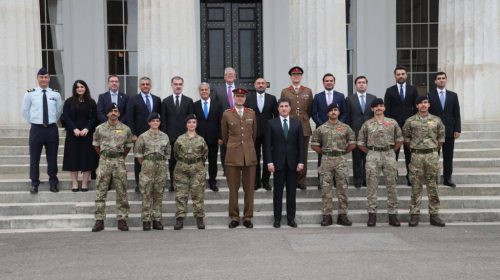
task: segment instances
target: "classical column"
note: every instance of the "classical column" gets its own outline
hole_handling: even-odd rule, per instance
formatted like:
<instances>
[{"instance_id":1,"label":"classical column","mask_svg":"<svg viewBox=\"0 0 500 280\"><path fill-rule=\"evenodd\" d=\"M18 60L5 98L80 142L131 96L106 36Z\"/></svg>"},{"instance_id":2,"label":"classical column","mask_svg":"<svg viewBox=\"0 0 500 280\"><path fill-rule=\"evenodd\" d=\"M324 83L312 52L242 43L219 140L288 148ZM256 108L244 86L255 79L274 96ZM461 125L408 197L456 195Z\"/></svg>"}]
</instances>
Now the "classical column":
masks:
<instances>
[{"instance_id":1,"label":"classical column","mask_svg":"<svg viewBox=\"0 0 500 280\"><path fill-rule=\"evenodd\" d=\"M24 94L27 90L36 86L36 76L38 68L42 67L41 44L41 34L39 4L39 0L2 0L0 3L0 9L2 12L2 17L0 27L0 45L0 78L0 100L3 100L4 105L0 111L0 125L13 125L26 123L22 116L21 110L21 106Z\"/></svg>"},{"instance_id":2,"label":"classical column","mask_svg":"<svg viewBox=\"0 0 500 280\"><path fill-rule=\"evenodd\" d=\"M440 71L446 71L448 78L447 88L457 92L460 100L463 120L475 121L480 120L500 120L500 94L498 93L500 72L500 2L496 0L440 0L439 11L439 32L438 67Z\"/></svg>"},{"instance_id":3,"label":"classical column","mask_svg":"<svg viewBox=\"0 0 500 280\"><path fill-rule=\"evenodd\" d=\"M345 0L317 0L313 1L295 0L290 0L289 4L290 11L289 15L290 57L290 66L297 65L301 66L305 70L303 84L312 88L313 92L318 92L323 89L321 78L325 73L330 72L336 76L336 89L347 94L347 83L346 79L347 71L346 48L346 25Z\"/></svg>"},{"instance_id":4,"label":"classical column","mask_svg":"<svg viewBox=\"0 0 500 280\"><path fill-rule=\"evenodd\" d=\"M199 50L197 46L198 36L196 25L196 8L200 7L195 0L170 0L166 1L156 0L139 0L138 33L138 54L139 76L149 76L152 80L152 92L163 98L171 94L170 79L177 75L184 78L184 94L195 99L199 98L197 87L200 82L200 73Z\"/></svg>"}]
</instances>

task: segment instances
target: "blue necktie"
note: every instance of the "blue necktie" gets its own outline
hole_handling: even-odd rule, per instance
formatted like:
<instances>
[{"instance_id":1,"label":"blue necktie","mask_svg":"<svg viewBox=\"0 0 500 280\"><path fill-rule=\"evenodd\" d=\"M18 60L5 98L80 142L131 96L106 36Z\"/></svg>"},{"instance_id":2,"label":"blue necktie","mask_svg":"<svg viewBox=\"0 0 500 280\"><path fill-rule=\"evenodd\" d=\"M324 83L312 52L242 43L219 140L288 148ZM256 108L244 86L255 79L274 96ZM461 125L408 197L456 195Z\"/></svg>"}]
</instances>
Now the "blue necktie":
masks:
<instances>
[{"instance_id":1,"label":"blue necktie","mask_svg":"<svg viewBox=\"0 0 500 280\"><path fill-rule=\"evenodd\" d=\"M445 100L444 91L440 91L439 96L439 97L441 104L442 109L444 110L445 104Z\"/></svg>"},{"instance_id":2,"label":"blue necktie","mask_svg":"<svg viewBox=\"0 0 500 280\"><path fill-rule=\"evenodd\" d=\"M284 119L283 122L283 130L285 139L287 139L288 133L289 128L287 123L287 119Z\"/></svg>"},{"instance_id":3,"label":"blue necktie","mask_svg":"<svg viewBox=\"0 0 500 280\"><path fill-rule=\"evenodd\" d=\"M360 106L361 104L361 110L363 114L365 109L366 104L365 99L365 95L361 95L360 97L361 99Z\"/></svg>"},{"instance_id":4,"label":"blue necktie","mask_svg":"<svg viewBox=\"0 0 500 280\"><path fill-rule=\"evenodd\" d=\"M205 101L203 106L203 110L205 118L206 119L208 119L208 103L209 102Z\"/></svg>"},{"instance_id":5,"label":"blue necktie","mask_svg":"<svg viewBox=\"0 0 500 280\"><path fill-rule=\"evenodd\" d=\"M401 101L404 102L404 96L403 85L401 85L400 88L399 93Z\"/></svg>"},{"instance_id":6,"label":"blue necktie","mask_svg":"<svg viewBox=\"0 0 500 280\"><path fill-rule=\"evenodd\" d=\"M151 104L149 100L149 95L150 94L146 95L146 104L147 108L150 113L152 112Z\"/></svg>"}]
</instances>

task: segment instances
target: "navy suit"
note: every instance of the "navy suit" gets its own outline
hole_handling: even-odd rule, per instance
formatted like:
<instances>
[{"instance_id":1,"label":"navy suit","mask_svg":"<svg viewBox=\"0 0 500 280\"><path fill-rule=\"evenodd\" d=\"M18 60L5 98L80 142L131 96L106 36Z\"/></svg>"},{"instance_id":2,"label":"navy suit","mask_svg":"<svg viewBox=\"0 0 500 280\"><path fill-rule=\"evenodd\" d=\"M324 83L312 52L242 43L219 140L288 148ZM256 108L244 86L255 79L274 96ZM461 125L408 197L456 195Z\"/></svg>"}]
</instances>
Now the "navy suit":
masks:
<instances>
[{"instance_id":1,"label":"navy suit","mask_svg":"<svg viewBox=\"0 0 500 280\"><path fill-rule=\"evenodd\" d=\"M365 107L363 112L361 109L361 107L357 93L349 95L346 99L347 113L346 123L352 128L355 133L357 138L360 129L364 122L373 117L373 113L371 110L371 103L377 98L373 95L366 92L365 103ZM355 148L352 152L353 172L354 183L356 187L360 187L361 183L366 181L365 171L366 155L359 148Z\"/></svg>"},{"instance_id":2,"label":"navy suit","mask_svg":"<svg viewBox=\"0 0 500 280\"><path fill-rule=\"evenodd\" d=\"M418 93L416 87L407 83L406 82L404 99L402 102L399 93L399 84L396 84L388 88L385 93L384 100L384 104L386 109L385 116L395 119L402 130L402 128L405 122L409 117L414 115L417 113L416 104L415 104ZM404 149L405 161L407 173L407 180L409 183L408 172L408 167L411 160L411 152L409 148ZM395 151L396 157L396 162L399 157L400 149Z\"/></svg>"},{"instance_id":3,"label":"navy suit","mask_svg":"<svg viewBox=\"0 0 500 280\"><path fill-rule=\"evenodd\" d=\"M246 100L244 106L250 108L255 112L257 121L257 136L255 142L255 147L257 158L258 163L256 169L256 184L258 188L261 185L268 185L269 183L270 174L265 164L262 168L262 177L261 174L261 168L260 164L261 156L261 151L264 155L265 144L264 146L264 134L267 130L268 122L269 120L279 116L277 108L277 102L276 98L272 95L265 93L263 110L259 111L257 97L258 93L252 92L247 95Z\"/></svg>"},{"instance_id":4,"label":"navy suit","mask_svg":"<svg viewBox=\"0 0 500 280\"><path fill-rule=\"evenodd\" d=\"M98 96L97 109L97 114L98 124L101 124L107 121L107 115L105 109L112 103L110 91L103 93ZM120 114L120 118L119 119L121 123L127 124L126 119L126 110L129 97L120 91L118 94L117 103Z\"/></svg>"},{"instance_id":5,"label":"navy suit","mask_svg":"<svg viewBox=\"0 0 500 280\"><path fill-rule=\"evenodd\" d=\"M267 131L265 137L264 161L265 165L271 163L275 166L273 196L273 205L275 222L281 222L283 189L286 181L286 198L287 218L288 222L294 221L296 209L296 199L297 175L296 168L299 163L304 163L304 143L303 130L300 121L293 118L289 118L289 129L287 137L285 139L281 118L278 117L268 121Z\"/></svg>"},{"instance_id":6,"label":"navy suit","mask_svg":"<svg viewBox=\"0 0 500 280\"><path fill-rule=\"evenodd\" d=\"M459 101L456 93L448 90L446 90L445 97L445 105L443 110L439 97L439 93L434 89L428 93L428 96L430 104L429 113L440 117L445 127L445 141L442 146L443 156L443 177L445 183L451 180L453 169L453 162L454 144L455 140L454 135L455 132L461 132L461 121Z\"/></svg>"},{"instance_id":7,"label":"navy suit","mask_svg":"<svg viewBox=\"0 0 500 280\"><path fill-rule=\"evenodd\" d=\"M328 120L328 113L327 109L328 107L326 93L327 92L323 91L318 93L314 96L312 108L312 118L315 123L317 128ZM338 104L340 109L340 113L339 120L345 123L346 121L347 110L345 98L344 94L334 90L333 95L333 102Z\"/></svg>"},{"instance_id":8,"label":"navy suit","mask_svg":"<svg viewBox=\"0 0 500 280\"><path fill-rule=\"evenodd\" d=\"M196 130L197 134L203 137L208 147L208 167L209 179L208 181L211 187L216 184L217 166L218 140L221 139L221 125L222 113L223 113L221 105L216 101L211 99L207 118L206 119L203 110L203 100L194 101L194 113L197 118L197 125Z\"/></svg>"},{"instance_id":9,"label":"navy suit","mask_svg":"<svg viewBox=\"0 0 500 280\"><path fill-rule=\"evenodd\" d=\"M149 125L147 119L150 113L142 96L140 92L139 94L128 99L126 113L127 124L130 128L133 135L139 136L146 131L149 130ZM149 93L151 95L152 103L152 112L160 113L161 100L160 98ZM139 182L139 174L141 170L141 166L135 157L134 160L134 166L135 180L137 185Z\"/></svg>"}]
</instances>

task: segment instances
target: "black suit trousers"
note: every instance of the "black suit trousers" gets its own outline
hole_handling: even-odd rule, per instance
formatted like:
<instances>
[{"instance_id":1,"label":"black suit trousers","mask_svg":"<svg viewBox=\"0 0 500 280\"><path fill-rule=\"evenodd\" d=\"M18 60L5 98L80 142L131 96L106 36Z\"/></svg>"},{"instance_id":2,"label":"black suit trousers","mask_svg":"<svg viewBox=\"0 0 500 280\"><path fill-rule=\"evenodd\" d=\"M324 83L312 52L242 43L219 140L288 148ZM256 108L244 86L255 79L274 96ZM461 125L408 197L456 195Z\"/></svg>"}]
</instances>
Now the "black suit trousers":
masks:
<instances>
[{"instance_id":1,"label":"black suit trousers","mask_svg":"<svg viewBox=\"0 0 500 280\"><path fill-rule=\"evenodd\" d=\"M217 156L219 147L218 143L214 143L216 144L208 144L208 167L209 181L208 179L209 184L211 184L216 183L217 169L218 171L217 162Z\"/></svg>"},{"instance_id":2,"label":"black suit trousers","mask_svg":"<svg viewBox=\"0 0 500 280\"><path fill-rule=\"evenodd\" d=\"M443 160L443 177L445 182L451 180L453 169L453 165L454 145L455 141L454 137L446 137L444 142L442 146Z\"/></svg>"},{"instance_id":3,"label":"black suit trousers","mask_svg":"<svg viewBox=\"0 0 500 280\"><path fill-rule=\"evenodd\" d=\"M362 152L359 148L355 148L352 152L353 172L354 183L364 181L366 181L365 169L366 159L366 154Z\"/></svg>"},{"instance_id":4,"label":"black suit trousers","mask_svg":"<svg viewBox=\"0 0 500 280\"><path fill-rule=\"evenodd\" d=\"M58 173L57 158L59 142L59 134L57 126L58 125L52 124L46 127L42 126L43 125L32 124L29 134L30 171L31 184L37 186L40 184L39 177L39 166L42 149L45 146L47 165L47 173L49 177L49 183L54 184L58 182L57 171Z\"/></svg>"},{"instance_id":5,"label":"black suit trousers","mask_svg":"<svg viewBox=\"0 0 500 280\"><path fill-rule=\"evenodd\" d=\"M258 185L262 183L269 183L270 173L264 163L263 162L262 173L261 172L261 167L260 162L262 157L261 156L264 152L263 153L264 145L264 136L260 136L262 137L257 137L255 143L255 147L257 159L256 174L256 178L255 182L257 186Z\"/></svg>"},{"instance_id":6,"label":"black suit trousers","mask_svg":"<svg viewBox=\"0 0 500 280\"><path fill-rule=\"evenodd\" d=\"M282 208L283 191L286 183L286 205L287 221L289 222L294 221L295 217L296 209L296 199L297 177L297 173L295 169L289 169L288 165L285 159L285 166L282 170L275 171L274 176L273 201L274 216L275 222L281 222Z\"/></svg>"}]
</instances>

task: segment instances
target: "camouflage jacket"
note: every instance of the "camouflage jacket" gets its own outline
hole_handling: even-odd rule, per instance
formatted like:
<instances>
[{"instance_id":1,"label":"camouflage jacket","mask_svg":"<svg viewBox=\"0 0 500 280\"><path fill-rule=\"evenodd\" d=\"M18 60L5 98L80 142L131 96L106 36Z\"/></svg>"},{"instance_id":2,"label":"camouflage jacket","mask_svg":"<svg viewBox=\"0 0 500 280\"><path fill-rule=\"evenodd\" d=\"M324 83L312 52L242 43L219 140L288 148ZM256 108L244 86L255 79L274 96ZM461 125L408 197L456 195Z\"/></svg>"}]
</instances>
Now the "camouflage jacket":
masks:
<instances>
[{"instance_id":1,"label":"camouflage jacket","mask_svg":"<svg viewBox=\"0 0 500 280\"><path fill-rule=\"evenodd\" d=\"M379 124L375 118L367 120L362 126L359 132L357 141L357 145L363 146L378 147L386 147L390 145L394 145L399 142L403 142L402 132L398 124L395 120L391 118L385 117L383 122Z\"/></svg>"},{"instance_id":2,"label":"camouflage jacket","mask_svg":"<svg viewBox=\"0 0 500 280\"><path fill-rule=\"evenodd\" d=\"M125 148L131 148L133 144L132 143L132 134L130 128L126 125L120 122L114 126L110 125L109 122L105 122L97 127L95 132L93 136L93 146L99 147L101 151L123 153L125 150Z\"/></svg>"},{"instance_id":3,"label":"camouflage jacket","mask_svg":"<svg viewBox=\"0 0 500 280\"><path fill-rule=\"evenodd\" d=\"M424 117L421 116L417 113L407 119L403 127L404 142L409 142L412 149L421 149L438 148L438 142L444 142L445 138L445 128L440 118L431 114Z\"/></svg>"},{"instance_id":4,"label":"camouflage jacket","mask_svg":"<svg viewBox=\"0 0 500 280\"><path fill-rule=\"evenodd\" d=\"M194 137L190 138L187 132L178 137L174 145L174 155L177 160L191 161L195 161L200 160L204 163L208 156L208 147L203 137L196 134Z\"/></svg>"},{"instance_id":5,"label":"camouflage jacket","mask_svg":"<svg viewBox=\"0 0 500 280\"><path fill-rule=\"evenodd\" d=\"M348 125L341 122L340 121L336 124L332 124L327 121L316 129L313 133L311 140L311 146L320 146L323 152L327 152L340 151L345 152L348 145L356 143L355 138L355 133Z\"/></svg>"},{"instance_id":6,"label":"camouflage jacket","mask_svg":"<svg viewBox=\"0 0 500 280\"><path fill-rule=\"evenodd\" d=\"M148 130L139 136L135 144L134 150L134 154L136 158L142 158L147 155L152 154L159 154L165 156L167 159L171 149L168 135L161 131L155 134L152 130Z\"/></svg>"}]
</instances>

